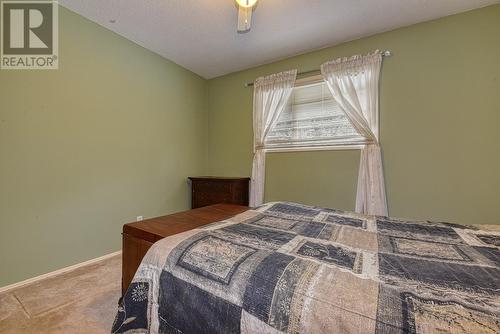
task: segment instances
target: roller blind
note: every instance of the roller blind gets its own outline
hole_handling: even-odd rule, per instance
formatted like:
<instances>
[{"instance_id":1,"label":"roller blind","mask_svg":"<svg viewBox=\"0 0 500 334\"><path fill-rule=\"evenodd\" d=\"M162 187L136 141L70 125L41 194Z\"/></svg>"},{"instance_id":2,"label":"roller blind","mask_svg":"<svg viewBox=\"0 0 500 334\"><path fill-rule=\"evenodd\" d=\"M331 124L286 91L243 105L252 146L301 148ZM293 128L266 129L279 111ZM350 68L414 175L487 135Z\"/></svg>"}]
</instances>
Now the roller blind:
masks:
<instances>
[{"instance_id":1,"label":"roller blind","mask_svg":"<svg viewBox=\"0 0 500 334\"><path fill-rule=\"evenodd\" d=\"M266 147L322 146L326 146L352 144L358 144L364 142L364 138L358 134L333 98L327 86L326 82L322 81L316 83L294 87L291 97L286 108L279 117L267 135L265 141Z\"/></svg>"}]
</instances>

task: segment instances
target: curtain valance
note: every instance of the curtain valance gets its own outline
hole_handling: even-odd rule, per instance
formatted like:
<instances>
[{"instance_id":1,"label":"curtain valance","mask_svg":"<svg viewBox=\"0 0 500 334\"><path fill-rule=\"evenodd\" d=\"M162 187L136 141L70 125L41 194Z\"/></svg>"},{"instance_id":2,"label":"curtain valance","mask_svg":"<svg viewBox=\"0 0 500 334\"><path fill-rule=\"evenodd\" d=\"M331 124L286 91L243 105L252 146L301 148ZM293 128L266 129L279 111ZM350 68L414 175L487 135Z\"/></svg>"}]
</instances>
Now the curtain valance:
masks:
<instances>
[{"instance_id":1,"label":"curtain valance","mask_svg":"<svg viewBox=\"0 0 500 334\"><path fill-rule=\"evenodd\" d=\"M321 68L323 72L324 71L331 73L340 73L344 72L344 74L355 75L364 72L365 69L371 65L376 65L381 62L382 58L382 54L379 50L375 50L373 53L369 53L366 55L356 55L349 57L344 57L335 59L322 64Z\"/></svg>"}]
</instances>

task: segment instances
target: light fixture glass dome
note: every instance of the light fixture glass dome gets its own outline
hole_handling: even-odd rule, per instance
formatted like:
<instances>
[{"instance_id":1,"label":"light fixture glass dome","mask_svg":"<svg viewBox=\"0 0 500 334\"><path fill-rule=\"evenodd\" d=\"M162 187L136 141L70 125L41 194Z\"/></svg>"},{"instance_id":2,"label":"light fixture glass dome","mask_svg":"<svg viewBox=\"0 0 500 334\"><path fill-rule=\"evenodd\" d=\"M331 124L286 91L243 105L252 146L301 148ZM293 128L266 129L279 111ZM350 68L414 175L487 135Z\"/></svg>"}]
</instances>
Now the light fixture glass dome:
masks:
<instances>
[{"instance_id":1,"label":"light fixture glass dome","mask_svg":"<svg viewBox=\"0 0 500 334\"><path fill-rule=\"evenodd\" d=\"M246 8L252 7L256 4L257 0L236 0L236 1L239 5L240 6Z\"/></svg>"}]
</instances>

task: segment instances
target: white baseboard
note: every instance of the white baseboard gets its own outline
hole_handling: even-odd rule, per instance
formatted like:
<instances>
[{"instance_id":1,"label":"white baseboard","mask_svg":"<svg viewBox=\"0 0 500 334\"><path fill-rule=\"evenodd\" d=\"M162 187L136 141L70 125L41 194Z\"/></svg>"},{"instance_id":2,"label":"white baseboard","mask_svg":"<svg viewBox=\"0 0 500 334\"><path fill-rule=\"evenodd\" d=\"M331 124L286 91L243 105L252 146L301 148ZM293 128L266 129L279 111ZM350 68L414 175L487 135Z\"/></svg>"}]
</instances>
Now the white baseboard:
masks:
<instances>
[{"instance_id":1,"label":"white baseboard","mask_svg":"<svg viewBox=\"0 0 500 334\"><path fill-rule=\"evenodd\" d=\"M79 268L113 257L122 253L122 250L112 253L96 258L86 261L54 271L47 273L15 283L2 287L0 287L0 293L1 293L23 286L48 278L55 276L72 271Z\"/></svg>"}]
</instances>

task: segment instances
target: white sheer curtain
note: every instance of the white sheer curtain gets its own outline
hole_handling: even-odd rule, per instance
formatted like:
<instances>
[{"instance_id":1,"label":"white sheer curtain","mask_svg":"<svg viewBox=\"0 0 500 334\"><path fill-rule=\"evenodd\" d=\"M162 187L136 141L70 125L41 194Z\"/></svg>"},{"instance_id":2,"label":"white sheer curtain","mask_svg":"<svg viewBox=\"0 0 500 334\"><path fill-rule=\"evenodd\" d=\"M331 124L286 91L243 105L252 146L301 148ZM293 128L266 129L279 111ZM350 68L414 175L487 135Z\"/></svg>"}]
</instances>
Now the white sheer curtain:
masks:
<instances>
[{"instance_id":1,"label":"white sheer curtain","mask_svg":"<svg viewBox=\"0 0 500 334\"><path fill-rule=\"evenodd\" d=\"M326 63L321 66L321 72L333 96L347 116L353 126L369 143L365 145L361 151L356 200L356 212L373 215L387 215L387 208L381 151L378 138L379 77L382 60L382 55L378 50L371 54L364 56L357 55L350 58L337 59Z\"/></svg>"},{"instance_id":2,"label":"white sheer curtain","mask_svg":"<svg viewBox=\"0 0 500 334\"><path fill-rule=\"evenodd\" d=\"M265 157L264 144L265 138L270 129L272 124L276 121L280 114L285 108L293 89L296 80L297 70L291 70L275 74L265 77L261 77L256 80L254 86L253 113L254 149L250 195L250 206L254 207L262 204L264 195L265 167Z\"/></svg>"}]
</instances>

